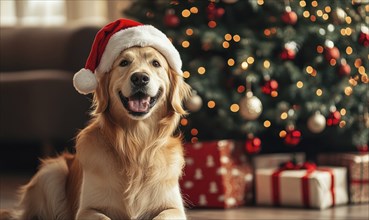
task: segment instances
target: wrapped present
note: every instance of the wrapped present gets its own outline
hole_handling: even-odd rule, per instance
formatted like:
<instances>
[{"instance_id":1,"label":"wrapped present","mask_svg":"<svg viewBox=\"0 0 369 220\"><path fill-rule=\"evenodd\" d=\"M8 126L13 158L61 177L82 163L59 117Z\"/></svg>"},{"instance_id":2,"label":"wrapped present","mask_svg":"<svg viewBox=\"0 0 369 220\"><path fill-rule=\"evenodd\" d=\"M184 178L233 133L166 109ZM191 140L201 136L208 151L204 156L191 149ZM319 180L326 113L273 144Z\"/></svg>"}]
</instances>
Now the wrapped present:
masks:
<instances>
[{"instance_id":1,"label":"wrapped present","mask_svg":"<svg viewBox=\"0 0 369 220\"><path fill-rule=\"evenodd\" d=\"M324 209L335 205L346 204L348 201L347 184L346 180L347 170L345 167L316 167L315 164L305 163L302 165L296 165L292 163L287 163L279 169L269 168L265 168L257 169L255 178L256 186L256 204L261 205L289 206Z\"/></svg>"},{"instance_id":2,"label":"wrapped present","mask_svg":"<svg viewBox=\"0 0 369 220\"><path fill-rule=\"evenodd\" d=\"M294 153L296 154L288 153L276 153L272 154L264 154L256 155L252 160L252 165L254 169L265 168L278 168L281 164L286 163L286 162L295 160L295 163L303 163L305 160L305 154L303 153Z\"/></svg>"},{"instance_id":3,"label":"wrapped present","mask_svg":"<svg viewBox=\"0 0 369 220\"><path fill-rule=\"evenodd\" d=\"M323 165L344 166L348 168L348 180L350 203L365 203L369 202L369 153L336 153L334 154L322 154L318 155L317 159L317 163Z\"/></svg>"},{"instance_id":4,"label":"wrapped present","mask_svg":"<svg viewBox=\"0 0 369 220\"><path fill-rule=\"evenodd\" d=\"M279 168L280 165L290 161L294 161L296 163L303 163L305 160L305 154L303 153L272 153L268 154L264 154L254 155L252 158L253 177L255 174L256 169L265 168ZM252 200L254 204L255 202L255 188L254 186L252 193Z\"/></svg>"},{"instance_id":5,"label":"wrapped present","mask_svg":"<svg viewBox=\"0 0 369 220\"><path fill-rule=\"evenodd\" d=\"M228 208L238 206L245 203L247 189L251 192L252 176L252 172L251 168L247 163L246 157L235 146L235 142L228 140L222 140L218 141L213 141L191 144L189 143L185 144L185 155L186 165L184 169L184 174L180 182L182 193L187 201L189 199L189 204L197 207Z\"/></svg>"}]
</instances>

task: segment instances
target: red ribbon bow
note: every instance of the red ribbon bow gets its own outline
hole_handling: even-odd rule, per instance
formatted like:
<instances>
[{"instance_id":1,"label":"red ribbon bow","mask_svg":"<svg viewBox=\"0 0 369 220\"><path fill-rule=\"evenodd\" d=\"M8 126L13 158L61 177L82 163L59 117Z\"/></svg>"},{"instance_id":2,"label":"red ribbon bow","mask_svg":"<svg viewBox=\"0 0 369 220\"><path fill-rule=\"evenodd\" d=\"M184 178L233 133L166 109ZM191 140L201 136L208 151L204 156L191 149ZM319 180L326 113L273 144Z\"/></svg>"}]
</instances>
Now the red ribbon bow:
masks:
<instances>
[{"instance_id":1,"label":"red ribbon bow","mask_svg":"<svg viewBox=\"0 0 369 220\"><path fill-rule=\"evenodd\" d=\"M316 164L312 162L305 162L302 164L298 164L292 162L292 160L281 165L280 170L306 170L310 172L316 170L317 168Z\"/></svg>"}]
</instances>

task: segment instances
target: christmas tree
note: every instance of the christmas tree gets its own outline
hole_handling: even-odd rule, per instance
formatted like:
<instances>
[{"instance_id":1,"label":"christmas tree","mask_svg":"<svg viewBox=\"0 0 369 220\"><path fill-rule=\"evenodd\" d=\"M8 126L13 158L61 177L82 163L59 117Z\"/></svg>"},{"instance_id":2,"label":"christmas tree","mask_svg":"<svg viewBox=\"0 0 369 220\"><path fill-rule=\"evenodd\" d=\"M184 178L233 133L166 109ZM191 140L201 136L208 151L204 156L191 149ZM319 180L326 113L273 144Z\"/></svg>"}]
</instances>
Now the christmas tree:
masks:
<instances>
[{"instance_id":1,"label":"christmas tree","mask_svg":"<svg viewBox=\"0 0 369 220\"><path fill-rule=\"evenodd\" d=\"M194 90L192 98L185 103L191 113L188 117L181 120L181 129L185 134L186 139L193 142L206 140L233 139L244 141L246 149L249 153L264 152L303 151L311 152L367 150L369 137L369 81L368 77L369 61L369 4L363 0L342 1L320 0L209 0L163 0L143 1L137 0L123 13L145 24L152 24L167 34L182 56L184 77Z\"/></svg>"}]
</instances>

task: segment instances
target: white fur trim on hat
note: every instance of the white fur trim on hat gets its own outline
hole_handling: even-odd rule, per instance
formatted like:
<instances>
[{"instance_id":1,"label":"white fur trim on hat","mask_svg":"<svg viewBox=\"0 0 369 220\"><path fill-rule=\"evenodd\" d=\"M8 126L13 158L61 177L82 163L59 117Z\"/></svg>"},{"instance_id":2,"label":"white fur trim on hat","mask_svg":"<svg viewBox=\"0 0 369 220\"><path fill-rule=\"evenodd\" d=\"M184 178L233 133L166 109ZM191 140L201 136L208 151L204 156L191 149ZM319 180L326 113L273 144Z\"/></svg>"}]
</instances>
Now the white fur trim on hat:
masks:
<instances>
[{"instance_id":1,"label":"white fur trim on hat","mask_svg":"<svg viewBox=\"0 0 369 220\"><path fill-rule=\"evenodd\" d=\"M96 88L98 83L96 77L90 70L83 68L81 70L76 73L75 74L73 78L73 84L76 90L80 93L85 95L93 92Z\"/></svg>"},{"instance_id":2,"label":"white fur trim on hat","mask_svg":"<svg viewBox=\"0 0 369 220\"><path fill-rule=\"evenodd\" d=\"M169 64L177 73L182 75L182 62L179 53L165 34L156 28L150 25L141 25L121 30L115 33L110 39L104 51L99 64L95 72L99 75L109 71L112 67L112 64L122 51L128 48L136 46L142 46L140 47L150 46L158 50L167 60Z\"/></svg>"}]
</instances>

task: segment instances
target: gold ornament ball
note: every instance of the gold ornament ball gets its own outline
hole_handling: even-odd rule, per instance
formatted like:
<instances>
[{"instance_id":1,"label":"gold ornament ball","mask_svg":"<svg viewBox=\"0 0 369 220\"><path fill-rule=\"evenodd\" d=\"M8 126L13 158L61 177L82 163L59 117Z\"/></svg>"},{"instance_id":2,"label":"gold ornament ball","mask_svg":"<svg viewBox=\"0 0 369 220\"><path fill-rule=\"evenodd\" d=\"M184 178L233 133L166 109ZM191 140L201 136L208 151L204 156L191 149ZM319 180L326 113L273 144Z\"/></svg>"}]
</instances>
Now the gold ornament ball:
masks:
<instances>
[{"instance_id":1,"label":"gold ornament ball","mask_svg":"<svg viewBox=\"0 0 369 220\"><path fill-rule=\"evenodd\" d=\"M247 120L254 120L258 118L262 112L263 107L261 102L260 99L255 96L252 95L252 93L248 93L247 95L240 100L240 113L243 118Z\"/></svg>"},{"instance_id":2,"label":"gold ornament ball","mask_svg":"<svg viewBox=\"0 0 369 220\"><path fill-rule=\"evenodd\" d=\"M313 133L320 133L325 129L326 125L326 119L323 115L319 113L316 113L310 117L307 122L307 126L309 130Z\"/></svg>"},{"instance_id":3,"label":"gold ornament ball","mask_svg":"<svg viewBox=\"0 0 369 220\"><path fill-rule=\"evenodd\" d=\"M202 106L202 99L199 95L195 94L193 94L187 101L186 99L185 105L188 110L192 112L195 112L200 110Z\"/></svg>"}]
</instances>

